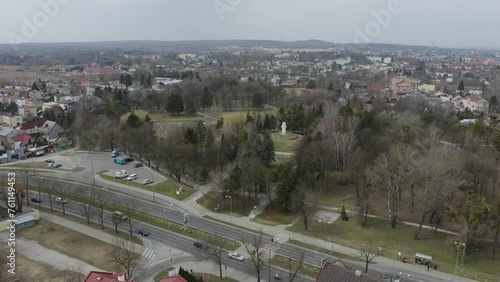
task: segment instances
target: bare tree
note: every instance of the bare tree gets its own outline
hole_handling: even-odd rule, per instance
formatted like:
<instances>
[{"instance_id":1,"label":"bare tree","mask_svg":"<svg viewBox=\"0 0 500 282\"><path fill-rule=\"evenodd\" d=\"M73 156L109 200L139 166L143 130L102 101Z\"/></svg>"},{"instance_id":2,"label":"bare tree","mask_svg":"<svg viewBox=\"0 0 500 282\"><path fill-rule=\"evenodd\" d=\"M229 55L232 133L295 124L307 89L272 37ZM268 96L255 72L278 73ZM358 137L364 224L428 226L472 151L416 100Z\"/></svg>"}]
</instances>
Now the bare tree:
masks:
<instances>
[{"instance_id":1,"label":"bare tree","mask_svg":"<svg viewBox=\"0 0 500 282\"><path fill-rule=\"evenodd\" d=\"M116 216L113 214L112 219L112 221L115 227L115 233L118 234L118 225L124 220L120 217Z\"/></svg>"},{"instance_id":2,"label":"bare tree","mask_svg":"<svg viewBox=\"0 0 500 282\"><path fill-rule=\"evenodd\" d=\"M94 211L98 217L101 228L104 229L104 218L106 202L104 198L104 190L98 189L99 190L96 189L95 193L95 197L94 206L93 204ZM117 226L114 227L117 229Z\"/></svg>"},{"instance_id":3,"label":"bare tree","mask_svg":"<svg viewBox=\"0 0 500 282\"><path fill-rule=\"evenodd\" d=\"M219 245L213 244L216 242L210 242L210 245L208 246L199 253L202 260L209 260L213 262L214 264L218 266L219 270L219 276L222 280L223 279L222 272L223 258L223 254L226 254L226 251Z\"/></svg>"},{"instance_id":4,"label":"bare tree","mask_svg":"<svg viewBox=\"0 0 500 282\"><path fill-rule=\"evenodd\" d=\"M298 211L302 216L305 231L309 230L308 229L308 223L310 218L317 212L319 208L319 204L316 202L308 202L306 197L305 188L303 185L299 185L292 193L292 203L294 211Z\"/></svg>"},{"instance_id":5,"label":"bare tree","mask_svg":"<svg viewBox=\"0 0 500 282\"><path fill-rule=\"evenodd\" d=\"M359 247L361 260L362 258L365 263L365 274L366 272L367 274L369 265L373 259L379 256L380 254L379 248L373 242L369 241L361 241L356 243Z\"/></svg>"},{"instance_id":6,"label":"bare tree","mask_svg":"<svg viewBox=\"0 0 500 282\"><path fill-rule=\"evenodd\" d=\"M132 277L133 273L138 266L140 261L141 257L139 253L140 249L139 246L132 242L119 238L115 238L113 241L113 247L109 250L108 254L111 261L117 263L127 271L127 275L129 278Z\"/></svg>"},{"instance_id":7,"label":"bare tree","mask_svg":"<svg viewBox=\"0 0 500 282\"><path fill-rule=\"evenodd\" d=\"M250 254L251 261L253 266L256 271L257 275L257 282L261 282L261 272L262 268L264 265L263 254L261 250L260 249L263 242L263 230L260 230L258 234L259 235L253 235L253 240L250 242L246 242L244 238L242 238L242 242L245 247L246 251Z\"/></svg>"},{"instance_id":8,"label":"bare tree","mask_svg":"<svg viewBox=\"0 0 500 282\"><path fill-rule=\"evenodd\" d=\"M133 233L134 231L133 229L136 222L135 216L133 216L137 210L139 205L137 200L126 200L124 204L125 204L125 212L127 215L127 219L126 219L129 229L130 237L133 237Z\"/></svg>"},{"instance_id":9,"label":"bare tree","mask_svg":"<svg viewBox=\"0 0 500 282\"><path fill-rule=\"evenodd\" d=\"M80 193L82 196L79 202L80 207L82 212L82 216L83 216L87 219L87 224L90 224L90 218L92 214L92 208L94 203L95 197L93 189L89 188L89 187L81 185L78 189L80 191L79 195Z\"/></svg>"},{"instance_id":10,"label":"bare tree","mask_svg":"<svg viewBox=\"0 0 500 282\"><path fill-rule=\"evenodd\" d=\"M394 146L389 153L385 153L379 156L371 170L371 176L373 184L378 188L379 192L386 195L387 199L387 205L391 227L395 228L397 222L398 210L398 203L400 199L402 191L407 183L407 178L411 172L412 167L411 162L413 158L414 152L411 148L405 145L400 145L398 146Z\"/></svg>"},{"instance_id":11,"label":"bare tree","mask_svg":"<svg viewBox=\"0 0 500 282\"><path fill-rule=\"evenodd\" d=\"M293 282L296 277L301 269L303 268L304 264L305 263L303 263L306 251L304 248L299 254L297 259L295 262L290 256L288 259L288 268L289 278L289 282Z\"/></svg>"}]
</instances>

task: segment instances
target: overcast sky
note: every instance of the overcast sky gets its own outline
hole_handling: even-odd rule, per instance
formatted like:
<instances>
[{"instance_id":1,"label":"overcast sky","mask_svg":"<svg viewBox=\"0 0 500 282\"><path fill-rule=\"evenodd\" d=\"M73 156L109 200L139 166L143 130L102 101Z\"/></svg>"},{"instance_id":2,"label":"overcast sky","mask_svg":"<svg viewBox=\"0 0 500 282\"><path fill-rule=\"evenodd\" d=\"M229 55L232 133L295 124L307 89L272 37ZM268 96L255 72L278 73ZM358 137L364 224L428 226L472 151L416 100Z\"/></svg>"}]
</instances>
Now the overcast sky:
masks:
<instances>
[{"instance_id":1,"label":"overcast sky","mask_svg":"<svg viewBox=\"0 0 500 282\"><path fill-rule=\"evenodd\" d=\"M25 42L63 42L129 40L192 40L215 39L264 39L289 41L298 40L317 39L339 43L365 42L433 45L441 47L488 48L500 48L500 39L498 32L500 25L500 1L496 0L309 0L35 0L0 0L2 11L0 19L0 43ZM45 9L42 3L52 3ZM383 15L377 18L374 14ZM387 8L392 3L392 9Z\"/></svg>"}]
</instances>

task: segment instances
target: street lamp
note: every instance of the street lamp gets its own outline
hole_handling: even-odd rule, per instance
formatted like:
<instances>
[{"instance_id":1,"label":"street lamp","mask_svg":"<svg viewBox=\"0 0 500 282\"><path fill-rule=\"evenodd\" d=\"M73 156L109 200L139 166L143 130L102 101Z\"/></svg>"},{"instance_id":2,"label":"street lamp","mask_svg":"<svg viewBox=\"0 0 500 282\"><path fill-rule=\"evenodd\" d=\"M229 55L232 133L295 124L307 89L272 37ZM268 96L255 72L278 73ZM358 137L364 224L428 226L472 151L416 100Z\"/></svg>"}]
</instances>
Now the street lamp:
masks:
<instances>
[{"instance_id":1,"label":"street lamp","mask_svg":"<svg viewBox=\"0 0 500 282\"><path fill-rule=\"evenodd\" d=\"M170 233L170 221L167 217L167 221L168 237L168 243L169 251L171 251ZM170 204L169 208L170 210L172 206L174 205L172 204ZM168 210L166 209L164 209L164 212L167 212L168 215Z\"/></svg>"},{"instance_id":2,"label":"street lamp","mask_svg":"<svg viewBox=\"0 0 500 282\"><path fill-rule=\"evenodd\" d=\"M225 198L229 198L230 200L230 221L232 224L232 196L228 195L225 195Z\"/></svg>"},{"instance_id":3,"label":"street lamp","mask_svg":"<svg viewBox=\"0 0 500 282\"><path fill-rule=\"evenodd\" d=\"M153 202L155 202L155 195L154 184L155 186L154 179L154 173L152 173L152 188L153 198Z\"/></svg>"},{"instance_id":4,"label":"street lamp","mask_svg":"<svg viewBox=\"0 0 500 282\"><path fill-rule=\"evenodd\" d=\"M325 230L324 228L325 232L324 230L325 237L324 244L324 253L326 253L326 249L327 233L326 235L327 228L327 224L331 224L332 223L328 221L327 223L325 220L324 224L325 222ZM323 222L322 220L318 220L319 223Z\"/></svg>"},{"instance_id":5,"label":"street lamp","mask_svg":"<svg viewBox=\"0 0 500 282\"><path fill-rule=\"evenodd\" d=\"M455 242L455 245L457 245L457 252L455 268L454 273L454 281L458 281L456 280L457 278L456 274L458 261L460 246L463 246L464 248L464 252L465 250L466 245L465 243Z\"/></svg>"}]
</instances>

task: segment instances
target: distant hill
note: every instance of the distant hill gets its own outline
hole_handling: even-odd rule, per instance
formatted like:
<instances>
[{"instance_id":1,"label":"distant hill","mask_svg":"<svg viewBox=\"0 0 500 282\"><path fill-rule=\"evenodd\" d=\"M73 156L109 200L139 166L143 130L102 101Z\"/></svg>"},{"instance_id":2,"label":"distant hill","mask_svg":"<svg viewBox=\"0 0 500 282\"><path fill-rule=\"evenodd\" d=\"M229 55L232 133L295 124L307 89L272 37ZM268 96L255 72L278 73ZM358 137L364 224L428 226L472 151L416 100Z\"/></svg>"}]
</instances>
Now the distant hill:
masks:
<instances>
[{"instance_id":1,"label":"distant hill","mask_svg":"<svg viewBox=\"0 0 500 282\"><path fill-rule=\"evenodd\" d=\"M233 46L247 48L259 47L264 48L314 49L325 49L337 47L339 48L354 49L410 49L420 48L424 49L430 47L424 46L412 46L393 44L378 44L374 43L364 44L342 44L318 40L290 41L264 40L195 40L191 41L115 41L93 42L72 42L50 43L29 43L16 45L14 49L12 44L0 44L0 51L11 51L16 50L21 52L34 51L32 50L40 51L47 49L55 50L53 49L112 49L152 51L180 51L184 52L197 51L211 51L221 47Z\"/></svg>"}]
</instances>

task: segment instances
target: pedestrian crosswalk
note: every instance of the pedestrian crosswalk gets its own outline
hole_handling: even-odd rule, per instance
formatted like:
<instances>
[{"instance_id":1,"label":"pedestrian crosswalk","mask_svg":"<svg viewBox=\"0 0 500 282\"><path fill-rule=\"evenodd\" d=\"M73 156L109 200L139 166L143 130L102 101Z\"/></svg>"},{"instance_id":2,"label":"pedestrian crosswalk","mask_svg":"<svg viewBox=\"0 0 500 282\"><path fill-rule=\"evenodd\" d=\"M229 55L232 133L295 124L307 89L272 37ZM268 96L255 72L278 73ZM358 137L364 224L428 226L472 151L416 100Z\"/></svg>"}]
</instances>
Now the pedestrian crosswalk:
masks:
<instances>
[{"instance_id":1,"label":"pedestrian crosswalk","mask_svg":"<svg viewBox=\"0 0 500 282\"><path fill-rule=\"evenodd\" d=\"M142 256L148 259L152 259L151 260L156 258L159 252L153 249L148 248L144 248L143 253L142 251Z\"/></svg>"}]
</instances>

